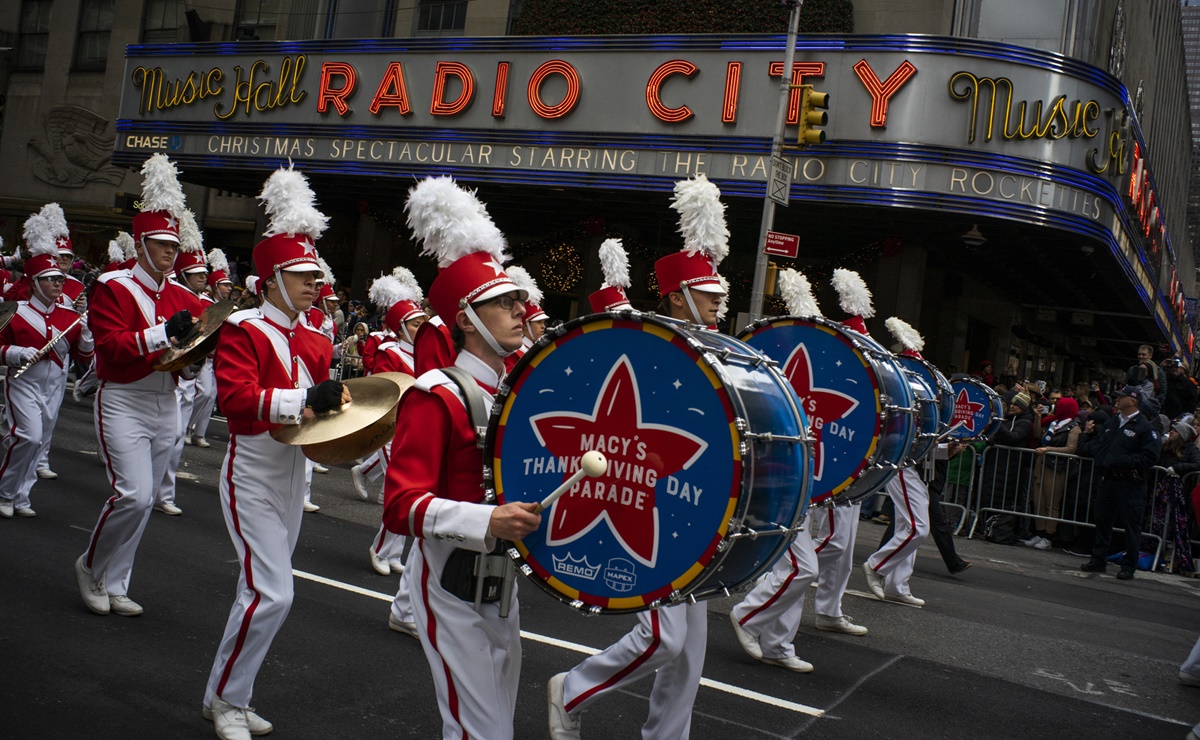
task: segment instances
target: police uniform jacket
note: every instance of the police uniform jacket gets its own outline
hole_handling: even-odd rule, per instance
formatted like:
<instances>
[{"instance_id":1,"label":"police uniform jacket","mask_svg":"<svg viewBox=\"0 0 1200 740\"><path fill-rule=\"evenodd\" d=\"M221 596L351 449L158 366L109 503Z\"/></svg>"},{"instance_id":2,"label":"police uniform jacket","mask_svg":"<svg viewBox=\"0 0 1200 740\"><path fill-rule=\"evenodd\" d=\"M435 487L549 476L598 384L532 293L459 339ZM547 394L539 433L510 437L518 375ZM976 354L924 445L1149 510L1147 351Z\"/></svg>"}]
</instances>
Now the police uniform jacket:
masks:
<instances>
[{"instance_id":1,"label":"police uniform jacket","mask_svg":"<svg viewBox=\"0 0 1200 740\"><path fill-rule=\"evenodd\" d=\"M1095 466L1103 476L1116 480L1141 480L1144 471L1156 464L1160 456L1162 444L1161 437L1143 413L1137 412L1121 427L1121 414L1114 414L1095 435L1081 441L1080 454L1093 457Z\"/></svg>"}]
</instances>

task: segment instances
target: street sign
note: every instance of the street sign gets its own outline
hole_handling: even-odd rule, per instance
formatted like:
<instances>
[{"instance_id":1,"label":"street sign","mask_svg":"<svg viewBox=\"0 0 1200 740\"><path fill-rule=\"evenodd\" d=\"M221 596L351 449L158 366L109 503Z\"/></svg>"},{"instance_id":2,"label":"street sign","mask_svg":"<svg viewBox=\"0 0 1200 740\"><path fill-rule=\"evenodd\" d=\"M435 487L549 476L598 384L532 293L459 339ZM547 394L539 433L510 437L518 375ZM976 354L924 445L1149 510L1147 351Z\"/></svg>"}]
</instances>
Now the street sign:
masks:
<instances>
[{"instance_id":1,"label":"street sign","mask_svg":"<svg viewBox=\"0 0 1200 740\"><path fill-rule=\"evenodd\" d=\"M773 155L768 188L768 197L778 204L786 207L788 204L792 173L791 163L785 158Z\"/></svg>"},{"instance_id":2,"label":"street sign","mask_svg":"<svg viewBox=\"0 0 1200 740\"><path fill-rule=\"evenodd\" d=\"M768 231L766 237L764 247L764 253L770 255L787 257L795 259L798 255L799 241L799 236L772 231Z\"/></svg>"}]
</instances>

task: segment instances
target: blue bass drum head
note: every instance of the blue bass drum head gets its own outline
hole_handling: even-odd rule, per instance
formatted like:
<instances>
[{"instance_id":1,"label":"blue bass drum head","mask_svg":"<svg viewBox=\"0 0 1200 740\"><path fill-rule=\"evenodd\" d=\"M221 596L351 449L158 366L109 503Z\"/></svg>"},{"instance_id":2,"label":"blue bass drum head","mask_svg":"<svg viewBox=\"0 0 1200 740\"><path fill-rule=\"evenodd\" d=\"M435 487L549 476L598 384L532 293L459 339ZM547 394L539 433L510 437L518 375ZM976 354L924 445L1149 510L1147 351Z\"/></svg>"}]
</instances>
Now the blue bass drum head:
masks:
<instances>
[{"instance_id":1,"label":"blue bass drum head","mask_svg":"<svg viewBox=\"0 0 1200 740\"><path fill-rule=\"evenodd\" d=\"M990 437L1003 419L1003 408L1001 399L994 391L972 378L955 379L951 384L955 400L952 424L962 423L950 436L956 439L977 439Z\"/></svg>"},{"instance_id":2,"label":"blue bass drum head","mask_svg":"<svg viewBox=\"0 0 1200 740\"><path fill-rule=\"evenodd\" d=\"M574 473L584 452L599 449L609 460L608 472L597 478L585 478L544 512L542 527L515 545L524 566L536 573L534 581L558 597L609 612L637 611L691 584L713 558L728 529L740 495L743 463L734 410L720 378L703 358L699 346L668 321L648 316L634 318L599 314L572 322L565 333L547 344L533 346L515 369L512 385L497 401L485 457L485 474L500 503L540 501Z\"/></svg>"}]
</instances>

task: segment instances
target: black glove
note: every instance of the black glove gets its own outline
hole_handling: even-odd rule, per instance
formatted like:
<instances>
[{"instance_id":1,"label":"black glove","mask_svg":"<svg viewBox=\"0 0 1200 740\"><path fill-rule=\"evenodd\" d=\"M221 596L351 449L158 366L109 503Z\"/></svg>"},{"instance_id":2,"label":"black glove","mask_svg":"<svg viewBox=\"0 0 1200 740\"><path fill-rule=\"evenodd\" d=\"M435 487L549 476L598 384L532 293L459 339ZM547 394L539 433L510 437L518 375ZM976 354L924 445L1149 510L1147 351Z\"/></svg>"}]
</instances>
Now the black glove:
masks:
<instances>
[{"instance_id":1,"label":"black glove","mask_svg":"<svg viewBox=\"0 0 1200 740\"><path fill-rule=\"evenodd\" d=\"M343 389L343 383L333 380L326 380L315 386L308 388L305 405L318 413L333 409L340 408Z\"/></svg>"},{"instance_id":2,"label":"black glove","mask_svg":"<svg viewBox=\"0 0 1200 740\"><path fill-rule=\"evenodd\" d=\"M170 317L165 324L165 330L168 338L180 339L187 334L193 325L191 313L187 310L181 310Z\"/></svg>"}]
</instances>

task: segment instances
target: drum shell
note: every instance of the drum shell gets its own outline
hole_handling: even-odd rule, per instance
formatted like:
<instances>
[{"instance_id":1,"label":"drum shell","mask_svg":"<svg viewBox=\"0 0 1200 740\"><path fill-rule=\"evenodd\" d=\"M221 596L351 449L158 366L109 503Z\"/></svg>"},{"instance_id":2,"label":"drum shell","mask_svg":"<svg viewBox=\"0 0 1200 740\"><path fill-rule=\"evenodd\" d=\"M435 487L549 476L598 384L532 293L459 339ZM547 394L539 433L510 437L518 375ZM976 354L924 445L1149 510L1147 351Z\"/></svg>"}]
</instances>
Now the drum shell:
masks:
<instances>
[{"instance_id":1,"label":"drum shell","mask_svg":"<svg viewBox=\"0 0 1200 740\"><path fill-rule=\"evenodd\" d=\"M934 366L923 358L901 354L895 359L899 365L920 375L930 387L936 390L941 427L938 432L943 432L951 426L954 413L954 392L949 380Z\"/></svg>"},{"instance_id":2,"label":"drum shell","mask_svg":"<svg viewBox=\"0 0 1200 740\"><path fill-rule=\"evenodd\" d=\"M968 423L954 431L950 436L959 440L971 441L991 438L1002 424L1004 416L1004 407L1002 399L994 390L978 379L964 376L955 378L951 383L955 394L955 421L962 420Z\"/></svg>"},{"instance_id":3,"label":"drum shell","mask_svg":"<svg viewBox=\"0 0 1200 740\"><path fill-rule=\"evenodd\" d=\"M617 379L630 383L640 405L630 410L647 429L645 442L658 427L693 436L706 446L687 469L656 479L652 490L658 551L669 563L660 563L641 551L631 554L621 536L620 511L567 538L553 528L558 516L575 516L585 491L583 485L543 514L543 527L511 549L525 575L559 599L590 613L633 612L680 601L722 595L751 583L784 553L806 507L809 464L808 439L794 393L763 356L735 339L654 315L627 311L587 316L550 331L524 355L497 396L485 449L485 481L499 502L539 500L570 474L570 460L546 474L537 456L552 450L557 441L537 434L545 420L566 417L569 424L592 415L601 420L599 400ZM610 457L609 478L596 480L620 483L613 461L633 468L634 461L619 443L642 434L610 435L619 446ZM625 595L609 583L622 577L636 578L637 586ZM684 483L699 493L694 513L683 505ZM765 441L763 432L795 441ZM749 537L751 529L766 536Z\"/></svg>"}]
</instances>

